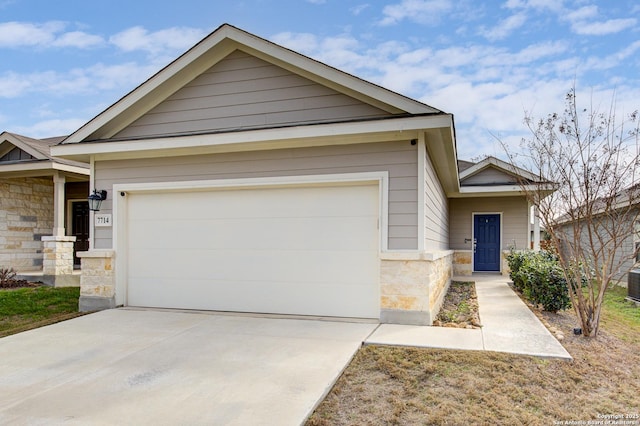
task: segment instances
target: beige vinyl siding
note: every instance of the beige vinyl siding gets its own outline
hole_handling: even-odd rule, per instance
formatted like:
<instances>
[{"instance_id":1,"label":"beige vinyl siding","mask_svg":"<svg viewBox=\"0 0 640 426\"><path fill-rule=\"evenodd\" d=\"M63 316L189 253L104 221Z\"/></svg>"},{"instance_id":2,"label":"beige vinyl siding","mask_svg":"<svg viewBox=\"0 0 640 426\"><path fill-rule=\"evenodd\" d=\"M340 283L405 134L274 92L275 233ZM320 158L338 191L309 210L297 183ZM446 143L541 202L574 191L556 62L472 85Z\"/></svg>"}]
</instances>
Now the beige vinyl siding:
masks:
<instances>
[{"instance_id":1,"label":"beige vinyl siding","mask_svg":"<svg viewBox=\"0 0 640 426\"><path fill-rule=\"evenodd\" d=\"M485 185L508 184L517 184L518 182L515 177L507 173L505 173L492 167L488 167L474 175L468 177L461 182L461 186L478 185Z\"/></svg>"},{"instance_id":2,"label":"beige vinyl siding","mask_svg":"<svg viewBox=\"0 0 640 426\"><path fill-rule=\"evenodd\" d=\"M112 213L112 196L121 196L111 191L113 184L248 178L385 171L389 172L389 218L388 245L390 249L417 249L417 147L403 141L366 144L318 147L204 155L127 160L95 161L95 187L108 190L110 195L101 208L101 213ZM112 228L95 228L95 248L112 248Z\"/></svg>"},{"instance_id":3,"label":"beige vinyl siding","mask_svg":"<svg viewBox=\"0 0 640 426\"><path fill-rule=\"evenodd\" d=\"M379 117L389 115L388 113L243 52L235 51L162 102L150 111L117 134L115 138L142 137L161 135L257 128L371 117Z\"/></svg>"},{"instance_id":4,"label":"beige vinyl siding","mask_svg":"<svg viewBox=\"0 0 640 426\"><path fill-rule=\"evenodd\" d=\"M589 231L589 227L594 234L592 238L594 247L607 253L614 252L612 263L616 280L627 280L627 273L635 266L635 247L634 224L639 218L640 212L634 208L627 212L616 217L616 223L609 218L599 217L594 218L592 224L582 223L570 223L559 226L559 233L566 241L561 242L561 249L567 257L572 257L572 251L568 248L580 244L587 258L592 252ZM623 238L617 244L610 238L610 233L622 235L628 234ZM603 249L596 235L600 235L600 240L608 243L608 248ZM619 244L616 250L613 246ZM598 263L603 264L602 258ZM578 241L574 240L578 234Z\"/></svg>"},{"instance_id":5,"label":"beige vinyl siding","mask_svg":"<svg viewBox=\"0 0 640 426\"><path fill-rule=\"evenodd\" d=\"M449 200L450 248L456 250L468 250L473 249L470 242L465 243L465 239L472 239L472 213L502 213L502 249L506 250L513 246L517 249L524 249L528 247L528 223L529 217L527 200L523 197L489 197L485 198L458 198Z\"/></svg>"},{"instance_id":6,"label":"beige vinyl siding","mask_svg":"<svg viewBox=\"0 0 640 426\"><path fill-rule=\"evenodd\" d=\"M425 232L425 249L430 250L443 250L448 249L449 239L449 223L448 200L437 176L430 158L427 151L425 161L425 180L424 184L425 196L425 216L424 220Z\"/></svg>"}]
</instances>

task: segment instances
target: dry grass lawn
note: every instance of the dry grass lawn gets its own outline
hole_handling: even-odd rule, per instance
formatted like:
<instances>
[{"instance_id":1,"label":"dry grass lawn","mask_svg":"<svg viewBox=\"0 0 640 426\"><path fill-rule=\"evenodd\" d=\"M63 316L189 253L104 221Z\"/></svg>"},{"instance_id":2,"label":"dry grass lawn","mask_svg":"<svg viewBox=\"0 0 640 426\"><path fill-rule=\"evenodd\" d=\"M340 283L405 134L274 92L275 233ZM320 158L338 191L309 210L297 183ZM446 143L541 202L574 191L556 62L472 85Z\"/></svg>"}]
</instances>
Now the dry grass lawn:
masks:
<instances>
[{"instance_id":1,"label":"dry grass lawn","mask_svg":"<svg viewBox=\"0 0 640 426\"><path fill-rule=\"evenodd\" d=\"M492 425L496 424L533 425L549 425L562 421L593 421L604 415L636 415L640 413L640 310L623 301L625 290L617 290L609 296L600 335L595 339L573 336L572 329L577 324L572 310L557 314L543 313L549 323L563 331L566 337L562 343L574 358L572 362L498 353L370 346L361 349L327 397L308 421L307 425ZM640 418L629 418L636 424L640 424Z\"/></svg>"}]
</instances>

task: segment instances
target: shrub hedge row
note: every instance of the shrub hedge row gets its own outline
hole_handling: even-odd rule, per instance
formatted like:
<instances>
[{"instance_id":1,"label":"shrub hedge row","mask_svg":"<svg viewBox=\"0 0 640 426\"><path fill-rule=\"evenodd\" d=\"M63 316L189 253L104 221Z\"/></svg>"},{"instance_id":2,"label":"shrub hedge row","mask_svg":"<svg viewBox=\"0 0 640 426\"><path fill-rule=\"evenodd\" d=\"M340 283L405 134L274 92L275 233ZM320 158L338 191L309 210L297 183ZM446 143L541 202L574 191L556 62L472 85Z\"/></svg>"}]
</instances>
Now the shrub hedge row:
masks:
<instances>
[{"instance_id":1,"label":"shrub hedge row","mask_svg":"<svg viewBox=\"0 0 640 426\"><path fill-rule=\"evenodd\" d=\"M525 298L535 304L541 304L546 311L555 312L566 309L571 306L567 283L557 257L552 253L546 251L534 252L527 251L519 252L512 251L507 257L508 264L510 269L510 276L516 289L523 294Z\"/></svg>"}]
</instances>

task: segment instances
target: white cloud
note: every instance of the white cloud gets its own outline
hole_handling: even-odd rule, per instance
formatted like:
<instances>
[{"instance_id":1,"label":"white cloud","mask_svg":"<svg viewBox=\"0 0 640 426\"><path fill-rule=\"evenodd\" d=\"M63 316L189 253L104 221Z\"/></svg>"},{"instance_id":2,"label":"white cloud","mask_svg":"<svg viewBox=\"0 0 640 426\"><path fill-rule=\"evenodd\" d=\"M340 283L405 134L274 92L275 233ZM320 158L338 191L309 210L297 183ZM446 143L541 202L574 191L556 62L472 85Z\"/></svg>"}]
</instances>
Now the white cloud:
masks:
<instances>
[{"instance_id":1,"label":"white cloud","mask_svg":"<svg viewBox=\"0 0 640 426\"><path fill-rule=\"evenodd\" d=\"M134 62L110 65L97 64L87 68L75 68L65 72L49 71L25 74L10 73L0 76L0 98L14 98L29 93L62 97L77 94L87 94L115 90L121 95L132 89L132 85L144 81L154 72L158 69L157 64L150 64L140 65Z\"/></svg>"},{"instance_id":2,"label":"white cloud","mask_svg":"<svg viewBox=\"0 0 640 426\"><path fill-rule=\"evenodd\" d=\"M14 48L26 46L50 45L55 39L55 34L63 30L65 25L61 22L53 21L42 24L38 24L19 22L8 22L0 23L0 47L9 47Z\"/></svg>"},{"instance_id":3,"label":"white cloud","mask_svg":"<svg viewBox=\"0 0 640 426\"><path fill-rule=\"evenodd\" d=\"M13 72L10 72L0 76L0 98L14 98L20 96L28 90L30 86L30 82L21 75Z\"/></svg>"},{"instance_id":4,"label":"white cloud","mask_svg":"<svg viewBox=\"0 0 640 426\"><path fill-rule=\"evenodd\" d=\"M433 24L438 22L441 15L451 10L453 6L450 0L402 0L401 3L385 6L383 10L384 18L379 21L379 24L383 26L394 25L406 19L422 24Z\"/></svg>"},{"instance_id":5,"label":"white cloud","mask_svg":"<svg viewBox=\"0 0 640 426\"><path fill-rule=\"evenodd\" d=\"M140 26L136 26L115 34L109 38L109 42L125 52L141 50L155 55L168 51L182 51L189 48L206 35L204 31L200 29L184 27L174 27L152 32Z\"/></svg>"},{"instance_id":6,"label":"white cloud","mask_svg":"<svg viewBox=\"0 0 640 426\"><path fill-rule=\"evenodd\" d=\"M361 4L351 8L350 11L352 14L356 16L363 12L366 9L370 7L370 4L366 3L367 4Z\"/></svg>"},{"instance_id":7,"label":"white cloud","mask_svg":"<svg viewBox=\"0 0 640 426\"><path fill-rule=\"evenodd\" d=\"M58 47L74 47L84 49L102 45L104 43L104 39L100 36L90 34L80 31L71 31L63 34L53 41L51 45Z\"/></svg>"},{"instance_id":8,"label":"white cloud","mask_svg":"<svg viewBox=\"0 0 640 426\"><path fill-rule=\"evenodd\" d=\"M10 130L20 134L28 135L35 138L43 138L47 137L68 135L79 128L86 123L86 119L82 118L70 118L66 119L54 119L42 121L30 126L19 126L14 129Z\"/></svg>"},{"instance_id":9,"label":"white cloud","mask_svg":"<svg viewBox=\"0 0 640 426\"><path fill-rule=\"evenodd\" d=\"M617 33L629 28L635 27L637 20L633 18L628 18L624 19L614 19L598 22L576 22L571 25L572 29L576 34L585 35L603 35Z\"/></svg>"},{"instance_id":10,"label":"white cloud","mask_svg":"<svg viewBox=\"0 0 640 426\"><path fill-rule=\"evenodd\" d=\"M640 41L637 41L625 47L620 50L602 58L596 57L590 57L584 65L586 69L593 70L599 70L610 69L618 66L626 59L634 55L640 48Z\"/></svg>"},{"instance_id":11,"label":"white cloud","mask_svg":"<svg viewBox=\"0 0 640 426\"><path fill-rule=\"evenodd\" d=\"M587 6L584 6L575 10L568 11L565 16L565 19L571 22L576 22L595 17L598 15L598 7L595 5L591 5Z\"/></svg>"},{"instance_id":12,"label":"white cloud","mask_svg":"<svg viewBox=\"0 0 640 426\"><path fill-rule=\"evenodd\" d=\"M488 30L482 30L481 34L489 40L492 41L500 40L504 39L510 35L513 31L521 27L527 20L526 14L522 13L518 13L513 15L512 15L498 23L498 25Z\"/></svg>"},{"instance_id":13,"label":"white cloud","mask_svg":"<svg viewBox=\"0 0 640 426\"><path fill-rule=\"evenodd\" d=\"M10 48L33 47L64 47L87 48L101 45L105 42L102 37L79 31L64 32L68 24L58 21L50 21L43 23L13 22L8 22L0 23L0 47Z\"/></svg>"},{"instance_id":14,"label":"white cloud","mask_svg":"<svg viewBox=\"0 0 640 426\"><path fill-rule=\"evenodd\" d=\"M305 55L311 55L318 51L318 39L314 34L306 33L301 33L283 32L270 37L273 42Z\"/></svg>"},{"instance_id":15,"label":"white cloud","mask_svg":"<svg viewBox=\"0 0 640 426\"><path fill-rule=\"evenodd\" d=\"M564 0L508 0L503 7L510 9L524 9L545 10L549 10L559 12L564 9Z\"/></svg>"}]
</instances>

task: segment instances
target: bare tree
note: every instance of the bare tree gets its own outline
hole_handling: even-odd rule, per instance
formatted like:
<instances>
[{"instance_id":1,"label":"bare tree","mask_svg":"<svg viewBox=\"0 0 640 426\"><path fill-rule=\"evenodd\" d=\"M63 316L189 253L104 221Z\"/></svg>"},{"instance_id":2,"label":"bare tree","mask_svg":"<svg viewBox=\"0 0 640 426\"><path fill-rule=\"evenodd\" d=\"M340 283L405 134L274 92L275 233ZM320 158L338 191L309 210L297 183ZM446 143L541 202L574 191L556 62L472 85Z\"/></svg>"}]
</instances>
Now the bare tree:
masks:
<instances>
[{"instance_id":1,"label":"bare tree","mask_svg":"<svg viewBox=\"0 0 640 426\"><path fill-rule=\"evenodd\" d=\"M638 111L621 118L616 116L615 100L606 112L600 112L591 105L587 108L579 109L574 87L565 97L565 109L562 114L553 113L542 119L535 119L529 114L525 114L525 122L532 134L531 138L523 139L520 152L506 150L512 164L532 170L540 177L540 181L553 182L555 191L550 193L548 185L533 185L524 181L521 186L529 200L534 206L557 251L568 284L571 301L585 336L597 336L604 294L616 280L626 276L637 253L637 247L624 251L634 240L640 207L640 190L637 167L640 163Z\"/></svg>"}]
</instances>

